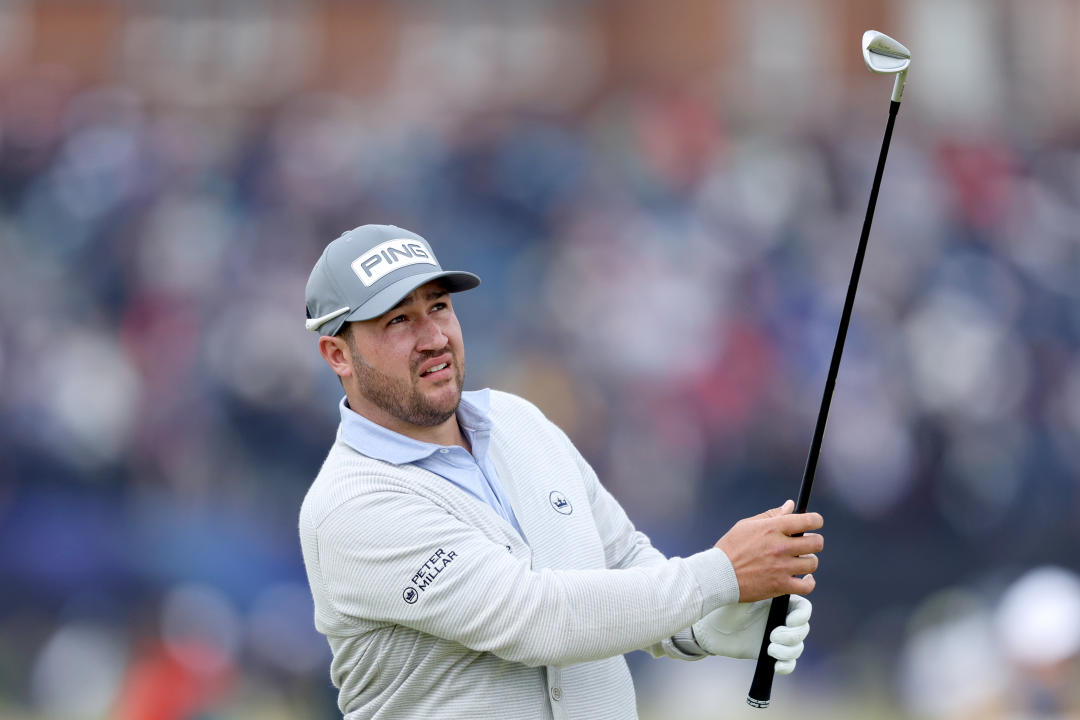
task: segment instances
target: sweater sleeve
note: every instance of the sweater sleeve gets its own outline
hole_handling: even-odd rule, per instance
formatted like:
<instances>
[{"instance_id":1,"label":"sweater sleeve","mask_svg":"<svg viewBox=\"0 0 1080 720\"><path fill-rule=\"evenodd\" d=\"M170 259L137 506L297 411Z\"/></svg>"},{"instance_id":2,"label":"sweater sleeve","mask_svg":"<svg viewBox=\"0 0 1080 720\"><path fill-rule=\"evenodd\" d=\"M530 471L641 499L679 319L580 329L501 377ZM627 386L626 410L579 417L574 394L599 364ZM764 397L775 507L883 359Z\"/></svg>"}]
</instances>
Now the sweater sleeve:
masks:
<instances>
[{"instance_id":1,"label":"sweater sleeve","mask_svg":"<svg viewBox=\"0 0 1080 720\"><path fill-rule=\"evenodd\" d=\"M525 560L513 557L505 548L426 497L400 490L379 490L345 502L324 518L316 530L321 581L334 611L345 618L399 624L510 660L530 665L566 665L613 656L660 643L718 606L730 602L727 574L730 564L720 550L711 549L684 559L651 558L649 563L622 568L578 570L531 569Z\"/></svg>"},{"instance_id":2,"label":"sweater sleeve","mask_svg":"<svg viewBox=\"0 0 1080 720\"><path fill-rule=\"evenodd\" d=\"M600 482L593 469L567 437L566 442L571 448L586 485L599 533L604 544L608 568L626 568L653 565L665 562L667 558L652 545L648 537L636 529L620 504ZM641 648L655 657L666 656L682 660L698 660L709 654L697 644L688 625L659 642ZM738 602L739 594L738 582L733 567L725 554L717 548L722 563L723 594L728 603Z\"/></svg>"},{"instance_id":3,"label":"sweater sleeve","mask_svg":"<svg viewBox=\"0 0 1080 720\"><path fill-rule=\"evenodd\" d=\"M599 534L604 545L606 568L625 568L645 566L664 562L667 558L652 545L648 537L636 529L620 504L600 482L592 468L576 448L567 441L584 481Z\"/></svg>"}]
</instances>

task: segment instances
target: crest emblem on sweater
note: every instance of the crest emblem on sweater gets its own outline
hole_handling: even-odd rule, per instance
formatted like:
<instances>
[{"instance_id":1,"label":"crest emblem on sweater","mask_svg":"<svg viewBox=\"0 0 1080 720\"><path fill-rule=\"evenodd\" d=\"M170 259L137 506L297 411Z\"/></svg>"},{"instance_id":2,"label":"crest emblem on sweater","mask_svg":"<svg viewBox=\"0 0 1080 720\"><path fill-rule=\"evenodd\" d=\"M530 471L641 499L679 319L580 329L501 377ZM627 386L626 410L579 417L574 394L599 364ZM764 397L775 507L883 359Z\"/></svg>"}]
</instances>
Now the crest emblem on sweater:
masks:
<instances>
[{"instance_id":1,"label":"crest emblem on sweater","mask_svg":"<svg viewBox=\"0 0 1080 720\"><path fill-rule=\"evenodd\" d=\"M406 587L403 592L403 598L405 602L409 604L413 604L417 601L418 597L418 593L416 589L412 587Z\"/></svg>"},{"instance_id":2,"label":"crest emblem on sweater","mask_svg":"<svg viewBox=\"0 0 1080 720\"><path fill-rule=\"evenodd\" d=\"M564 515L570 515L573 511L572 505L565 495L558 491L552 491L549 496L549 500L553 508L557 512Z\"/></svg>"}]
</instances>

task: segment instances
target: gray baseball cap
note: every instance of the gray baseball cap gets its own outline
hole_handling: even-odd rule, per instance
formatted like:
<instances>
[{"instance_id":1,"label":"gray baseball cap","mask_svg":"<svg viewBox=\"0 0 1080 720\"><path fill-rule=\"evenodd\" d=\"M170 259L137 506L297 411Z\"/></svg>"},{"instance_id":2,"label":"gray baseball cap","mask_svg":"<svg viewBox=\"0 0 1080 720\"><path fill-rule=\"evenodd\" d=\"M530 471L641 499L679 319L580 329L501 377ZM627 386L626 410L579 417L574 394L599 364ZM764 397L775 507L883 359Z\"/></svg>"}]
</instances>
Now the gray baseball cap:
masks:
<instances>
[{"instance_id":1,"label":"gray baseball cap","mask_svg":"<svg viewBox=\"0 0 1080 720\"><path fill-rule=\"evenodd\" d=\"M336 335L347 322L372 319L388 311L417 287L433 280L440 280L450 293L474 288L480 284L480 278L474 274L462 271L443 271L428 242L416 233L391 225L364 225L344 233L328 245L312 269L306 287L306 328L324 335Z\"/></svg>"}]
</instances>

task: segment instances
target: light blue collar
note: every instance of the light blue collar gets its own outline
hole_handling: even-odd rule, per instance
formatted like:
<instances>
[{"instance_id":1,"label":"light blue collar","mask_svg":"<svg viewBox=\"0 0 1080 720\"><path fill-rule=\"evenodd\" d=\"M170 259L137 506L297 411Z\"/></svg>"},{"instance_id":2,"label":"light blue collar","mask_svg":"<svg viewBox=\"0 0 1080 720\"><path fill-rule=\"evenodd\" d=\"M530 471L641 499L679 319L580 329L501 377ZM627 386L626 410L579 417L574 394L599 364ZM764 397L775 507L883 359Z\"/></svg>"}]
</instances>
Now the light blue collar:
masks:
<instances>
[{"instance_id":1,"label":"light blue collar","mask_svg":"<svg viewBox=\"0 0 1080 720\"><path fill-rule=\"evenodd\" d=\"M355 450L370 457L398 465L414 463L431 455L446 446L415 440L377 424L349 408L344 397L339 404L341 420L341 439ZM463 391L457 411L458 422L474 447L477 433L490 432L492 425L489 415L490 409L490 390Z\"/></svg>"}]
</instances>

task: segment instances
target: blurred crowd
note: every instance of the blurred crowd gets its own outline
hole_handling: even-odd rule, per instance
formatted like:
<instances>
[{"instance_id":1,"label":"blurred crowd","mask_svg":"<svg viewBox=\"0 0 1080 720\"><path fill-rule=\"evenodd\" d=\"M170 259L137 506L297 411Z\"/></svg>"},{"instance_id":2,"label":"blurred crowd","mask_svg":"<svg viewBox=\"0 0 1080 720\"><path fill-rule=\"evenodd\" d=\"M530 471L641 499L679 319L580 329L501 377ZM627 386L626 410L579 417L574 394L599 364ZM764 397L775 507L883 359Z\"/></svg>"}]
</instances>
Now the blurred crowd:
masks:
<instances>
[{"instance_id":1,"label":"blurred crowd","mask_svg":"<svg viewBox=\"0 0 1080 720\"><path fill-rule=\"evenodd\" d=\"M326 242L359 223L394 223L429 238L444 265L479 273L483 286L454 299L465 331L469 388L498 387L532 399L567 431L638 525L667 554L687 554L712 544L732 522L794 497L801 476L884 125L887 95L837 94L829 111L785 123L752 123L704 85L640 80L609 83L567 112L520 103L476 104L434 114L394 88L367 96L301 91L260 109L170 107L121 82L79 84L57 66L31 66L0 86L0 716L14 718L321 718L335 715L326 641L315 633L296 531L299 504L333 437L340 388L303 329L303 285ZM836 717L863 701L886 717L1080 716L1080 559L1080 126L1037 140L1014 131L944 131L904 107L898 120L812 500L827 520L811 638L797 674L778 683L776 711ZM709 660L692 668L634 656L643 712L652 717L710 717L709 708L739 705L753 667Z\"/></svg>"}]
</instances>

